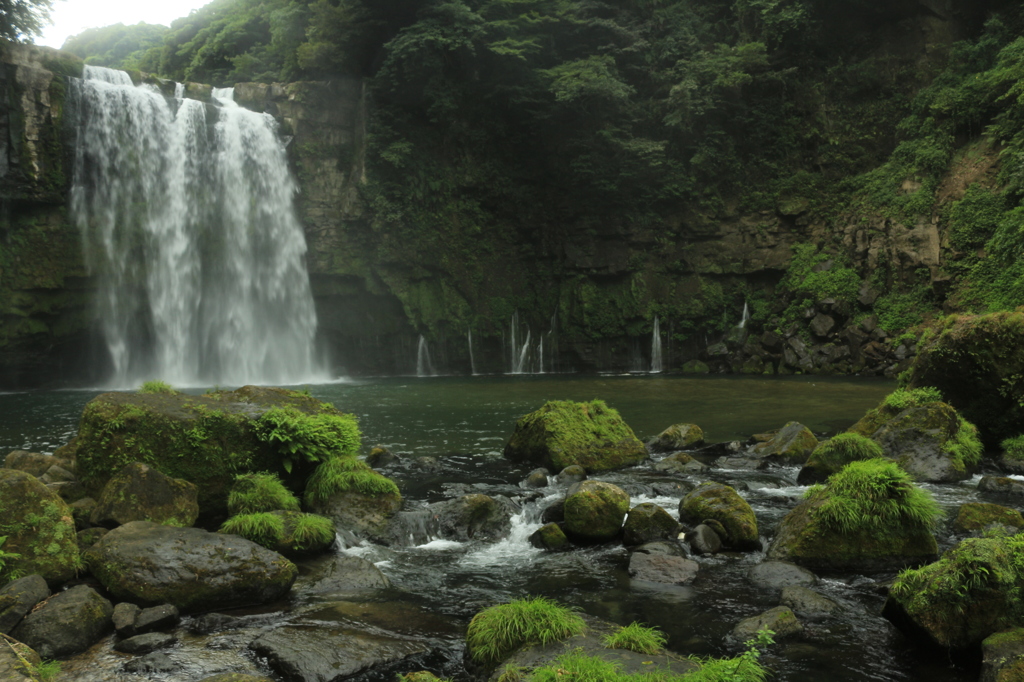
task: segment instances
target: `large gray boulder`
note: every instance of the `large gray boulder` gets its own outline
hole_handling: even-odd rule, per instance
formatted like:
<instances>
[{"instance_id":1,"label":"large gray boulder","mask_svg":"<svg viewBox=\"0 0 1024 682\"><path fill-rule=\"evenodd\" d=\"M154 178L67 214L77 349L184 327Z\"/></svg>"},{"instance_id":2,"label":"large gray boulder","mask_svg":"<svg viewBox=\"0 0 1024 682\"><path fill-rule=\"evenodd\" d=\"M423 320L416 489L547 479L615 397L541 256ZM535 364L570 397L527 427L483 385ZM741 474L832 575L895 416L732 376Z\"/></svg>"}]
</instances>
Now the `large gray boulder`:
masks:
<instances>
[{"instance_id":1,"label":"large gray boulder","mask_svg":"<svg viewBox=\"0 0 1024 682\"><path fill-rule=\"evenodd\" d=\"M38 575L30 575L11 582L0 591L0 634L8 634L35 605L50 596L50 591L44 579Z\"/></svg>"},{"instance_id":2,"label":"large gray boulder","mask_svg":"<svg viewBox=\"0 0 1024 682\"><path fill-rule=\"evenodd\" d=\"M196 485L182 479L174 479L141 462L135 462L125 467L106 483L89 521L95 525L113 527L135 521L148 521L175 526L193 526L199 514Z\"/></svg>"},{"instance_id":3,"label":"large gray boulder","mask_svg":"<svg viewBox=\"0 0 1024 682\"><path fill-rule=\"evenodd\" d=\"M12 637L30 646L44 659L60 658L84 651L113 629L112 617L113 605L87 585L78 585L58 594L51 598L40 608L27 615L11 633Z\"/></svg>"},{"instance_id":4,"label":"large gray boulder","mask_svg":"<svg viewBox=\"0 0 1024 682\"><path fill-rule=\"evenodd\" d=\"M212 533L196 528L177 528L144 521L136 521L117 528L106 535L85 553L85 559L93 575L117 598L131 601L172 604L183 612L233 607L264 603L281 597L290 589L297 575L297 567L284 557L238 536Z\"/></svg>"}]
</instances>

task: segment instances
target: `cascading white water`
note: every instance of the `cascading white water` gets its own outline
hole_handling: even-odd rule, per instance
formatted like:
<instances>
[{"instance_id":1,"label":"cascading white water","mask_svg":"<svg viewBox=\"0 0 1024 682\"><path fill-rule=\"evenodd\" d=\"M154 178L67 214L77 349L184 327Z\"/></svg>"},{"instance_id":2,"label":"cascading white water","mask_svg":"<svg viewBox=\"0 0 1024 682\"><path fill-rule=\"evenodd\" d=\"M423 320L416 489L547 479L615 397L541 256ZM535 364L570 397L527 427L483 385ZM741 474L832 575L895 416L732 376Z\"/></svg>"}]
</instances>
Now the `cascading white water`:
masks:
<instances>
[{"instance_id":1,"label":"cascading white water","mask_svg":"<svg viewBox=\"0 0 1024 682\"><path fill-rule=\"evenodd\" d=\"M418 377L433 376L437 374L432 363L427 342L424 336L420 334L417 351L417 366L416 371Z\"/></svg>"},{"instance_id":2,"label":"cascading white water","mask_svg":"<svg viewBox=\"0 0 1024 682\"><path fill-rule=\"evenodd\" d=\"M662 360L662 345L660 331L660 323L657 315L654 320L652 335L651 358L650 373L659 373L663 371Z\"/></svg>"},{"instance_id":3,"label":"cascading white water","mask_svg":"<svg viewBox=\"0 0 1024 682\"><path fill-rule=\"evenodd\" d=\"M176 385L310 382L325 379L313 357L317 320L305 265L306 242L292 204L296 189L273 118L237 107L229 89L214 91L218 108L185 98L168 100L152 86L134 86L126 72L86 66L83 79L72 79L72 102L77 110L77 141L71 201L72 216L82 232L88 265L99 281L98 315L114 367L113 384L127 387L155 377Z\"/></svg>"},{"instance_id":4,"label":"cascading white water","mask_svg":"<svg viewBox=\"0 0 1024 682\"><path fill-rule=\"evenodd\" d=\"M467 330L467 338L470 362L471 366L471 375L478 375L475 363L473 347L472 334L471 330Z\"/></svg>"},{"instance_id":5,"label":"cascading white water","mask_svg":"<svg viewBox=\"0 0 1024 682\"><path fill-rule=\"evenodd\" d=\"M747 302L745 300L741 318L741 320L737 326L738 328L743 329L746 325L749 319L749 310Z\"/></svg>"}]
</instances>

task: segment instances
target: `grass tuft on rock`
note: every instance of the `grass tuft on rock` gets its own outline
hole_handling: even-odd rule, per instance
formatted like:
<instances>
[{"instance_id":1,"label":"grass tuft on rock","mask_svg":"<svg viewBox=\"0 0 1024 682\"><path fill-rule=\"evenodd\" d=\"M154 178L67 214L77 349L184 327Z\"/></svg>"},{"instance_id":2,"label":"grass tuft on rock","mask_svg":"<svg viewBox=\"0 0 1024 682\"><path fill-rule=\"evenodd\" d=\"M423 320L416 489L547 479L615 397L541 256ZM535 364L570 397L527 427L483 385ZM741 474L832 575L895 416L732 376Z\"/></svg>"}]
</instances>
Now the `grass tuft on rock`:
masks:
<instances>
[{"instance_id":1,"label":"grass tuft on rock","mask_svg":"<svg viewBox=\"0 0 1024 682\"><path fill-rule=\"evenodd\" d=\"M667 641L665 636L657 629L634 622L621 628L618 632L606 636L602 641L607 648L624 649L645 654L656 654L662 649Z\"/></svg>"},{"instance_id":2,"label":"grass tuft on rock","mask_svg":"<svg viewBox=\"0 0 1024 682\"><path fill-rule=\"evenodd\" d=\"M399 495L399 489L393 481L375 471L363 462L353 457L337 457L322 463L309 479L305 493L307 503L322 503L336 493L350 491L354 491L367 495Z\"/></svg>"},{"instance_id":3,"label":"grass tuft on rock","mask_svg":"<svg viewBox=\"0 0 1024 682\"><path fill-rule=\"evenodd\" d=\"M231 515L260 513L280 510L300 511L299 501L292 492L288 490L275 474L267 473L252 473L237 476L228 497L228 510Z\"/></svg>"},{"instance_id":4,"label":"grass tuft on rock","mask_svg":"<svg viewBox=\"0 0 1024 682\"><path fill-rule=\"evenodd\" d=\"M543 597L522 599L490 607L476 614L469 624L466 637L468 651L475 662L488 667L495 666L524 644L533 643L543 645L582 633L587 626L578 614Z\"/></svg>"},{"instance_id":5,"label":"grass tuft on rock","mask_svg":"<svg viewBox=\"0 0 1024 682\"><path fill-rule=\"evenodd\" d=\"M284 536L284 521L280 516L264 512L266 513L242 514L233 517L224 522L218 532L238 535L250 541L265 547L272 547L281 542Z\"/></svg>"},{"instance_id":6,"label":"grass tuft on rock","mask_svg":"<svg viewBox=\"0 0 1024 682\"><path fill-rule=\"evenodd\" d=\"M314 514L304 514L296 519L292 533L294 546L300 550L327 544L333 541L335 534L334 523L328 518Z\"/></svg>"},{"instance_id":7,"label":"grass tuft on rock","mask_svg":"<svg viewBox=\"0 0 1024 682\"><path fill-rule=\"evenodd\" d=\"M1007 459L1018 461L1024 461L1024 434L1019 435L1002 440L1000 446L1004 451Z\"/></svg>"},{"instance_id":8,"label":"grass tuft on rock","mask_svg":"<svg viewBox=\"0 0 1024 682\"><path fill-rule=\"evenodd\" d=\"M165 382L157 380L144 382L138 390L138 393L143 394L158 394L175 395L179 394L179 391L175 390L172 386Z\"/></svg>"},{"instance_id":9,"label":"grass tuft on rock","mask_svg":"<svg viewBox=\"0 0 1024 682\"><path fill-rule=\"evenodd\" d=\"M809 500L824 500L813 513L826 526L839 533L850 534L866 531L883 536L896 530L902 532L912 528L932 529L943 514L931 494L915 485L909 475L893 462L885 459L871 459L851 463L829 478L825 485L812 486L804 496Z\"/></svg>"},{"instance_id":10,"label":"grass tuft on rock","mask_svg":"<svg viewBox=\"0 0 1024 682\"><path fill-rule=\"evenodd\" d=\"M943 400L941 392L938 388L930 386L911 389L907 388L898 389L884 398L882 402L883 406L897 413L907 409Z\"/></svg>"},{"instance_id":11,"label":"grass tuft on rock","mask_svg":"<svg viewBox=\"0 0 1024 682\"><path fill-rule=\"evenodd\" d=\"M984 448L978 434L978 430L975 425L958 415L958 428L955 436L948 441L943 448L953 459L966 467L978 465L981 461L984 452Z\"/></svg>"},{"instance_id":12,"label":"grass tuft on rock","mask_svg":"<svg viewBox=\"0 0 1024 682\"><path fill-rule=\"evenodd\" d=\"M884 453L880 445L871 439L859 434L847 432L839 434L829 440L822 443L814 450L807 463L808 466L816 465L833 472L837 472L851 462L870 459L884 458Z\"/></svg>"}]
</instances>

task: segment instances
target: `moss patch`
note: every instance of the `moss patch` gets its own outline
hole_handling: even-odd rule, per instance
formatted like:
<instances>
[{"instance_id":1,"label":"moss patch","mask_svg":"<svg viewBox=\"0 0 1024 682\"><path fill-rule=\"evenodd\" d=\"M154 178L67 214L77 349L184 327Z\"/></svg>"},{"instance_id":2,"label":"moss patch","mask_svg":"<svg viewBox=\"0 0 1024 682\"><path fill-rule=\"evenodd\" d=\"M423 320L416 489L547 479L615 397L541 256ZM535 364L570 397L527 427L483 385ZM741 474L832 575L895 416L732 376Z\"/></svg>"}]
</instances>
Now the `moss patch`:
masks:
<instances>
[{"instance_id":1,"label":"moss patch","mask_svg":"<svg viewBox=\"0 0 1024 682\"><path fill-rule=\"evenodd\" d=\"M817 446L800 472L798 482L803 484L823 481L852 461L880 458L884 456L882 448L873 440L857 433L850 432L839 434Z\"/></svg>"},{"instance_id":2,"label":"moss patch","mask_svg":"<svg viewBox=\"0 0 1024 682\"><path fill-rule=\"evenodd\" d=\"M80 565L75 526L71 511L65 502L32 475L16 470L0 469L0 535L7 538L2 548L5 553L17 554L17 558L7 558L0 570L0 584L5 584L16 576L39 574L52 586L63 584L75 575Z\"/></svg>"},{"instance_id":3,"label":"moss patch","mask_svg":"<svg viewBox=\"0 0 1024 682\"><path fill-rule=\"evenodd\" d=\"M475 615L468 626L466 638L468 653L475 662L489 668L493 668L522 645L530 643L544 644L565 639L583 632L586 626L582 618L568 609L542 597L531 599L523 599L487 608Z\"/></svg>"},{"instance_id":4,"label":"moss patch","mask_svg":"<svg viewBox=\"0 0 1024 682\"><path fill-rule=\"evenodd\" d=\"M708 520L720 522L726 534L722 539L725 546L741 550L760 550L761 546L756 518L751 507L731 486L705 481L681 500L679 510L681 520L696 524Z\"/></svg>"}]
</instances>

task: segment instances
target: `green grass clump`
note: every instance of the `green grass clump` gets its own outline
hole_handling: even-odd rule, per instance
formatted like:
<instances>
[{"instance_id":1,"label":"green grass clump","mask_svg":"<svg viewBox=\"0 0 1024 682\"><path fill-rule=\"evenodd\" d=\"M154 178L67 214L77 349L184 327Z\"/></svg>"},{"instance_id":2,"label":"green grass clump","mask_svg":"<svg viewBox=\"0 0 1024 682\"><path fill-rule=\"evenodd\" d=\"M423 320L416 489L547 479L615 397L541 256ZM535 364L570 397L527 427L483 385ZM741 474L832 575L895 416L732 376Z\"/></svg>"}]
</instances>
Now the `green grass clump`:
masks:
<instances>
[{"instance_id":1,"label":"green grass clump","mask_svg":"<svg viewBox=\"0 0 1024 682\"><path fill-rule=\"evenodd\" d=\"M48 661L43 661L36 669L36 673L41 682L51 682L57 679L61 672L62 667L59 661L50 660Z\"/></svg>"},{"instance_id":2,"label":"green grass clump","mask_svg":"<svg viewBox=\"0 0 1024 682\"><path fill-rule=\"evenodd\" d=\"M901 412L912 407L928 404L934 402L942 401L942 395L938 388L928 386L912 389L902 388L898 389L883 399L883 406L895 412Z\"/></svg>"},{"instance_id":3,"label":"green grass clump","mask_svg":"<svg viewBox=\"0 0 1024 682\"><path fill-rule=\"evenodd\" d=\"M250 473L236 476L235 482L229 494L227 504L230 515L261 513L280 510L300 511L299 500L283 484L275 474L267 473Z\"/></svg>"},{"instance_id":4,"label":"green grass clump","mask_svg":"<svg viewBox=\"0 0 1024 682\"><path fill-rule=\"evenodd\" d=\"M276 546L284 537L284 523L282 518L271 513L256 513L254 514L241 514L226 520L219 530L221 533L238 535L259 545L269 548Z\"/></svg>"},{"instance_id":5,"label":"green grass clump","mask_svg":"<svg viewBox=\"0 0 1024 682\"><path fill-rule=\"evenodd\" d=\"M1006 457L1011 460L1024 461L1024 434L1005 439L1001 441L1000 446L1005 452Z\"/></svg>"},{"instance_id":6,"label":"green grass clump","mask_svg":"<svg viewBox=\"0 0 1024 682\"><path fill-rule=\"evenodd\" d=\"M849 534L867 531L880 535L899 534L909 528L921 528L932 529L942 514L931 494L915 485L908 474L892 461L884 459L871 459L851 463L829 478L825 485L812 486L806 493L807 500L822 500L822 504L813 511L815 517L828 527L840 533Z\"/></svg>"},{"instance_id":7,"label":"green grass clump","mask_svg":"<svg viewBox=\"0 0 1024 682\"><path fill-rule=\"evenodd\" d=\"M343 456L354 456L360 446L361 438L355 415L324 412L309 414L292 406L272 407L254 421L254 430L257 438L273 446L281 456L284 469L290 474L294 461L301 459L312 462L320 462Z\"/></svg>"},{"instance_id":8,"label":"green grass clump","mask_svg":"<svg viewBox=\"0 0 1024 682\"><path fill-rule=\"evenodd\" d=\"M978 435L978 428L958 414L958 428L955 436L947 441L943 449L955 460L965 466L973 466L980 463L984 450L983 446Z\"/></svg>"},{"instance_id":9,"label":"green grass clump","mask_svg":"<svg viewBox=\"0 0 1024 682\"><path fill-rule=\"evenodd\" d=\"M317 503L324 502L335 493L353 490L366 495L384 495L388 494L399 495L398 487L392 480L380 474L361 461L352 457L337 457L329 460L321 464L309 479L305 493L307 503Z\"/></svg>"},{"instance_id":10,"label":"green grass clump","mask_svg":"<svg viewBox=\"0 0 1024 682\"><path fill-rule=\"evenodd\" d=\"M476 614L469 624L466 637L468 649L474 661L489 667L498 664L519 647L530 642L543 645L582 633L586 627L582 618L570 610L542 597L531 599L522 599L490 607Z\"/></svg>"},{"instance_id":11,"label":"green grass clump","mask_svg":"<svg viewBox=\"0 0 1024 682\"><path fill-rule=\"evenodd\" d=\"M293 544L297 550L303 550L312 547L317 547L328 544L334 540L335 530L333 522L328 518L314 514L303 514L296 519L292 530Z\"/></svg>"},{"instance_id":12,"label":"green grass clump","mask_svg":"<svg viewBox=\"0 0 1024 682\"><path fill-rule=\"evenodd\" d=\"M157 380L144 382L139 389L137 393L144 394L162 394L175 395L179 393L172 386L165 382Z\"/></svg>"},{"instance_id":13,"label":"green grass clump","mask_svg":"<svg viewBox=\"0 0 1024 682\"><path fill-rule=\"evenodd\" d=\"M880 445L870 438L854 433L847 432L837 435L831 439L820 444L814 451L808 461L808 466L813 462L831 471L837 471L850 462L869 459L883 458L884 453Z\"/></svg>"},{"instance_id":14,"label":"green grass clump","mask_svg":"<svg viewBox=\"0 0 1024 682\"><path fill-rule=\"evenodd\" d=\"M664 646L666 642L665 636L657 629L644 626L635 622L623 627L619 631L604 638L603 643L607 648L625 649L644 654L654 654L659 652Z\"/></svg>"}]
</instances>

